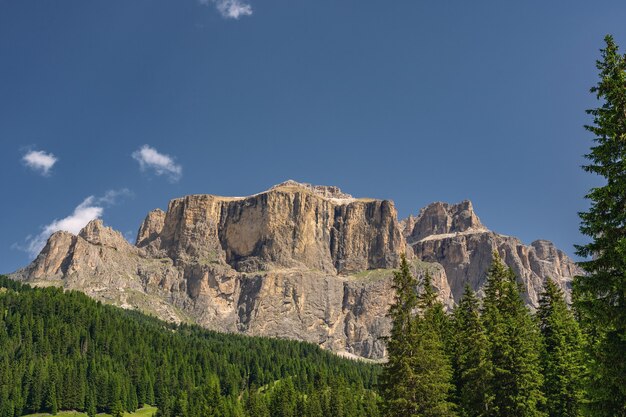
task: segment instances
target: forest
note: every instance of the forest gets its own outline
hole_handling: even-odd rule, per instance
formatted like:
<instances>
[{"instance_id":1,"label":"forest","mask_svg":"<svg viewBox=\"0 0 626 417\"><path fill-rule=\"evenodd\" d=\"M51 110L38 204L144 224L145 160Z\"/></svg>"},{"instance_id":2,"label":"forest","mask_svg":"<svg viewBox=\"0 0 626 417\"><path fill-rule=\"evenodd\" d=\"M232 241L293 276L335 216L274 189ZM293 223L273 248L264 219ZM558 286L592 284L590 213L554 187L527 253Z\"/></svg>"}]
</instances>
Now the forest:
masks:
<instances>
[{"instance_id":1,"label":"forest","mask_svg":"<svg viewBox=\"0 0 626 417\"><path fill-rule=\"evenodd\" d=\"M158 406L158 416L327 416L378 416L377 395L374 390L380 370L378 366L358 361L343 359L314 345L301 342L215 333L193 326L169 324L133 311L129 311L96 302L80 292L68 292L55 288L33 288L0 276L0 417L12 417L37 412L56 413L60 410L79 410L91 416L102 411L117 416L146 404Z\"/></svg>"}]
</instances>

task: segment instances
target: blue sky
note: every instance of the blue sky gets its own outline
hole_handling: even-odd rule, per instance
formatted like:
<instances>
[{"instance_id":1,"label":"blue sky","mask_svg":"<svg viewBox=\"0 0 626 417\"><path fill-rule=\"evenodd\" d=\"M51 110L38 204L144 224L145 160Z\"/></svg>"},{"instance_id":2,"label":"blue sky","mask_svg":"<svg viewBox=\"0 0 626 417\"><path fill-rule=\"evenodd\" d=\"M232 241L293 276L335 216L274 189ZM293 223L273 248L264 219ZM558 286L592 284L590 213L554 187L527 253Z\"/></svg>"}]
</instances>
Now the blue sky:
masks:
<instances>
[{"instance_id":1,"label":"blue sky","mask_svg":"<svg viewBox=\"0 0 626 417\"><path fill-rule=\"evenodd\" d=\"M526 244L538 238L550 239L569 254L579 241L577 212L587 207L582 195L598 181L579 169L592 138L581 126L590 121L583 111L597 104L588 90L596 81L595 60L605 34L611 33L626 50L626 3L622 1L399 1L187 0L0 0L0 173L3 202L0 212L0 272L9 272L27 264L46 233L57 228L74 228L95 215L132 239L148 210L166 207L170 198L195 193L247 196L290 178L311 183L337 185L350 194L394 200L402 218L431 202L471 199L484 224L496 231L520 237Z\"/></svg>"}]
</instances>

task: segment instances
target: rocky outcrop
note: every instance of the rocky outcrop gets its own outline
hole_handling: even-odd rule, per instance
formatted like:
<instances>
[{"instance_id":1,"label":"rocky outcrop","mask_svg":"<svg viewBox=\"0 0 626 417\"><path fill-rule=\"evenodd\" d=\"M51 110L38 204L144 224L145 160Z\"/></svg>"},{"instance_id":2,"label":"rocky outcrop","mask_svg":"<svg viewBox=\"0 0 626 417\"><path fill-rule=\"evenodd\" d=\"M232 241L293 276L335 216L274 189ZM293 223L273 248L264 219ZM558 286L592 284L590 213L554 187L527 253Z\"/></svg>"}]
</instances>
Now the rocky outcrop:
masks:
<instances>
[{"instance_id":1,"label":"rocky outcrop","mask_svg":"<svg viewBox=\"0 0 626 417\"><path fill-rule=\"evenodd\" d=\"M155 243L151 246L159 248L160 244L160 235L164 227L166 214L162 209L155 209L148 214L144 220L138 232L135 245L140 247L145 246L152 242Z\"/></svg>"},{"instance_id":2,"label":"rocky outcrop","mask_svg":"<svg viewBox=\"0 0 626 417\"><path fill-rule=\"evenodd\" d=\"M393 297L391 278L402 253L407 252L414 275L421 276L429 270L442 301L450 308L459 297L466 281L480 292L493 249L501 252L505 260L517 272L528 291L529 304L536 303L536 293L547 275L565 282L577 271L575 265L549 242L539 240L526 247L516 239L494 233L483 227L468 201L455 205L436 203L422 210L419 215L399 222L392 201L354 198L335 187L315 186L288 181L259 194L246 197L223 197L211 195L191 195L170 201L167 211L156 209L148 214L139 229L135 245L128 243L120 233L104 226L100 220L91 221L77 236L59 231L50 237L45 248L29 266L11 276L38 285L57 285L82 291L99 300L128 308L136 308L170 321L193 322L214 330L305 340L344 354L377 359L386 355L381 336L388 334L390 324L386 314Z\"/></svg>"},{"instance_id":3,"label":"rocky outcrop","mask_svg":"<svg viewBox=\"0 0 626 417\"><path fill-rule=\"evenodd\" d=\"M452 233L475 232L483 232L488 230L482 224L477 216L474 212L471 201L466 200L458 204L451 205L446 203L438 202L433 203L421 210L417 217L410 216L405 222L407 226L404 231L409 242L415 242L430 236L446 235Z\"/></svg>"},{"instance_id":4,"label":"rocky outcrop","mask_svg":"<svg viewBox=\"0 0 626 417\"><path fill-rule=\"evenodd\" d=\"M453 297L456 301L461 297L466 283L481 294L485 282L487 271L492 261L492 252L497 251L505 263L513 269L525 291L524 296L529 305L536 307L544 280L548 277L552 278L568 293L571 278L582 272L571 259L550 242L543 240L537 241L528 246L523 244L519 239L493 232L484 227L474 212L471 202L465 201L458 204L434 203L423 209L417 217L412 220L412 227L404 229L404 234L416 257L424 261L440 263L444 268Z\"/></svg>"},{"instance_id":5,"label":"rocky outcrop","mask_svg":"<svg viewBox=\"0 0 626 417\"><path fill-rule=\"evenodd\" d=\"M237 270L249 272L279 268L301 267L337 274L347 274L373 268L395 268L398 264L400 255L405 249L405 241L399 230L396 211L392 202L370 199L355 199L333 187L316 187L288 181L260 194L244 198L232 198L209 195L193 195L171 200L161 226L161 214L152 212L141 226L137 243L155 253L164 252L171 258L184 263L197 262L225 262Z\"/></svg>"},{"instance_id":6,"label":"rocky outcrop","mask_svg":"<svg viewBox=\"0 0 626 417\"><path fill-rule=\"evenodd\" d=\"M48 240L43 250L29 266L11 275L12 278L33 283L40 286L55 285L84 292L95 299L127 308L136 308L169 321L179 322L187 320L187 316L168 301L170 297L170 289L166 284L180 281L181 274L170 259L159 259L146 257L142 251L127 242L119 232L104 226L101 220L94 220L84 227L78 235L73 235L67 232L56 232Z\"/></svg>"}]
</instances>

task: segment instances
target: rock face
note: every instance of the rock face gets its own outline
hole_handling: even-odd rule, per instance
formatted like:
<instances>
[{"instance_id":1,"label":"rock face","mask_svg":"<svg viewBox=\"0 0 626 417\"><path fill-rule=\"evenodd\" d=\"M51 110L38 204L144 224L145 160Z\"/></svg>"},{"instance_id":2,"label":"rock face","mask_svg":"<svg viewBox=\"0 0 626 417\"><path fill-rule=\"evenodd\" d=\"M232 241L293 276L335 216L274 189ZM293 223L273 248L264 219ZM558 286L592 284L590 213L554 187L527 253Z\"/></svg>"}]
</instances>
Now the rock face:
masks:
<instances>
[{"instance_id":1,"label":"rock face","mask_svg":"<svg viewBox=\"0 0 626 417\"><path fill-rule=\"evenodd\" d=\"M480 293L485 282L486 274L491 263L493 251L497 251L503 260L516 274L525 291L524 295L528 304L534 307L538 306L538 297L541 292L544 280L548 277L555 279L568 294L572 277L582 273L575 263L549 241L541 240L535 241L529 246L524 245L519 239L495 233L484 227L474 212L471 202L464 201L455 205L437 202L426 207L416 217L411 219L412 227L405 227L403 233L417 258L429 262L436 262L444 267L454 300L458 300L462 295L465 284L469 283L474 290Z\"/></svg>"},{"instance_id":2,"label":"rock face","mask_svg":"<svg viewBox=\"0 0 626 417\"><path fill-rule=\"evenodd\" d=\"M160 253L184 262L225 262L236 270L249 272L279 268L309 268L333 274L345 274L373 268L393 268L398 265L399 255L405 251L405 241L399 230L396 211L392 202L369 199L356 199L341 193L334 187L315 187L286 182L260 194L244 198L230 198L207 195L193 195L171 201L165 215L152 211L141 226L137 242L138 248L147 247L152 253Z\"/></svg>"},{"instance_id":3,"label":"rock face","mask_svg":"<svg viewBox=\"0 0 626 417\"><path fill-rule=\"evenodd\" d=\"M549 242L540 240L527 247L515 239L493 233L483 227L468 201L455 205L435 203L422 210L418 216L398 222L396 210L391 201L354 198L335 187L315 186L288 181L259 194L247 197L222 197L210 195L192 195L170 201L167 212L157 209L149 213L139 229L135 246L128 243L120 233L104 226L100 220L91 221L77 236L62 231L53 234L40 254L29 266L13 274L12 278L40 285L57 285L82 291L94 298L128 308L136 308L174 322L194 322L214 330L305 340L344 354L376 359L385 356L385 348L380 338L388 333L390 326L386 313L393 298L391 278L402 253L406 253L415 275L422 276L428 270L443 302L450 308L460 296L466 281L480 291L493 249L499 250L527 288L529 304L536 303L537 293L545 277L552 276L565 286L569 278L578 272L574 264Z\"/></svg>"}]
</instances>

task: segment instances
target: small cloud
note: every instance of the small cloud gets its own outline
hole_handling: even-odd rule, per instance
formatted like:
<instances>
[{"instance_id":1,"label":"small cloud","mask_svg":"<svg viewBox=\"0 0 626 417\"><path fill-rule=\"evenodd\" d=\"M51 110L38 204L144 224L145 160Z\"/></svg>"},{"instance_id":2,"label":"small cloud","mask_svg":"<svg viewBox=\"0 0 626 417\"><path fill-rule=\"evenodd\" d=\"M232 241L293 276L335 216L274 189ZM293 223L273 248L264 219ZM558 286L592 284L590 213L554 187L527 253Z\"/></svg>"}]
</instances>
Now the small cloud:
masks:
<instances>
[{"instance_id":1,"label":"small cloud","mask_svg":"<svg viewBox=\"0 0 626 417\"><path fill-rule=\"evenodd\" d=\"M58 231L65 231L76 234L92 220L102 217L105 207L116 204L119 198L123 196L127 196L133 194L127 189L120 190L109 190L102 197L90 196L83 200L73 211L73 213L61 219L56 219L47 225L43 226L40 233L36 235L28 235L25 239L25 245L14 244L12 247L29 253L34 259L44 247L50 235Z\"/></svg>"},{"instance_id":2,"label":"small cloud","mask_svg":"<svg viewBox=\"0 0 626 417\"><path fill-rule=\"evenodd\" d=\"M22 160L26 166L38 172L44 176L48 176L52 168L58 160L52 153L47 153L43 151L29 151L23 156Z\"/></svg>"},{"instance_id":3,"label":"small cloud","mask_svg":"<svg viewBox=\"0 0 626 417\"><path fill-rule=\"evenodd\" d=\"M61 230L76 234L90 221L101 217L104 208L94 205L95 200L95 196L89 196L75 208L72 214L64 218L55 220L43 227L41 232L34 236L27 237L26 242L26 246L15 246L20 249L24 250L30 254L33 258L43 249L49 236L54 233Z\"/></svg>"},{"instance_id":4,"label":"small cloud","mask_svg":"<svg viewBox=\"0 0 626 417\"><path fill-rule=\"evenodd\" d=\"M252 9L251 5L245 3L240 0L198 0L202 4L207 5L211 3L214 3L217 9L224 18L238 19L242 16L248 16L252 15Z\"/></svg>"},{"instance_id":5,"label":"small cloud","mask_svg":"<svg viewBox=\"0 0 626 417\"><path fill-rule=\"evenodd\" d=\"M159 153L156 149L151 147L148 145L144 145L137 151L133 152L132 157L139 162L142 171L149 169L153 170L156 175L166 175L171 182L176 182L182 177L182 166L175 163L173 158L168 155Z\"/></svg>"},{"instance_id":6,"label":"small cloud","mask_svg":"<svg viewBox=\"0 0 626 417\"><path fill-rule=\"evenodd\" d=\"M127 188L117 190L110 190L106 191L102 197L97 198L97 203L109 206L115 205L121 197L129 197L134 194Z\"/></svg>"}]
</instances>

